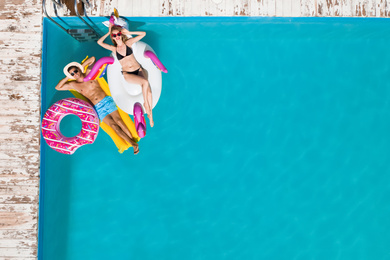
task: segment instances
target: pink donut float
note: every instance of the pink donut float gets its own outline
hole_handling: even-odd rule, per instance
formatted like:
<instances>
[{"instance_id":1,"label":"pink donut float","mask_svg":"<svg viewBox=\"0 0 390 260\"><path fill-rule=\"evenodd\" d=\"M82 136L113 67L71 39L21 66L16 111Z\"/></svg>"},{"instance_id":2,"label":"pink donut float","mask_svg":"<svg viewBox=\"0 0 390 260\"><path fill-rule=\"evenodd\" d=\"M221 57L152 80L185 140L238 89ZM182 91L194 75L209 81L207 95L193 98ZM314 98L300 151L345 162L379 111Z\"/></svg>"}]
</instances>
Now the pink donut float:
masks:
<instances>
[{"instance_id":1,"label":"pink donut float","mask_svg":"<svg viewBox=\"0 0 390 260\"><path fill-rule=\"evenodd\" d=\"M80 147L84 145L93 143L97 137L99 129L99 121L98 116L92 105L85 101L75 98L67 98L59 101L52 105L46 112L42 121L42 135L48 145L53 149L58 152L66 154L72 154ZM59 127L61 120L67 115L76 115L82 120L82 128L80 133L73 137L66 137L60 132Z\"/></svg>"}]
</instances>

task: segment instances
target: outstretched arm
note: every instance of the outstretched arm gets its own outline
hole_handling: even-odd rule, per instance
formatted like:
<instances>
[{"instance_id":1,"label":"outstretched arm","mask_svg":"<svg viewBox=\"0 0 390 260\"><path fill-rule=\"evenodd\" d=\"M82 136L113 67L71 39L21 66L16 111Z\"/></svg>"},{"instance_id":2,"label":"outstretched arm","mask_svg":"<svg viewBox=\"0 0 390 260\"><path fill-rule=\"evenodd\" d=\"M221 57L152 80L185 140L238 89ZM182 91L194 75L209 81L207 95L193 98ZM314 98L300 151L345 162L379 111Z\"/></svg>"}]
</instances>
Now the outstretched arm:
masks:
<instances>
[{"instance_id":1,"label":"outstretched arm","mask_svg":"<svg viewBox=\"0 0 390 260\"><path fill-rule=\"evenodd\" d=\"M85 71L85 67L92 65L96 60L97 59L93 56L84 61L81 65L82 65L84 69ZM89 67L85 73L87 74L91 69Z\"/></svg>"},{"instance_id":2,"label":"outstretched arm","mask_svg":"<svg viewBox=\"0 0 390 260\"><path fill-rule=\"evenodd\" d=\"M111 51L115 51L116 50L115 46L113 46L109 44L104 43L104 40L110 35L111 31L111 29L112 25L110 24L108 33L101 37L97 42L100 46L106 49Z\"/></svg>"},{"instance_id":3,"label":"outstretched arm","mask_svg":"<svg viewBox=\"0 0 390 260\"><path fill-rule=\"evenodd\" d=\"M121 30L122 34L127 35L131 34L132 35L137 35L136 37L130 38L130 39L126 41L126 45L130 46L134 43L140 41L144 36L145 38L146 32L140 31L135 31L131 32L124 28Z\"/></svg>"},{"instance_id":4,"label":"outstretched arm","mask_svg":"<svg viewBox=\"0 0 390 260\"><path fill-rule=\"evenodd\" d=\"M68 80L70 79L67 77L63 78L65 79L60 80L58 84L57 84L55 88L57 90L61 90L59 91L74 89L73 82L69 82Z\"/></svg>"}]
</instances>

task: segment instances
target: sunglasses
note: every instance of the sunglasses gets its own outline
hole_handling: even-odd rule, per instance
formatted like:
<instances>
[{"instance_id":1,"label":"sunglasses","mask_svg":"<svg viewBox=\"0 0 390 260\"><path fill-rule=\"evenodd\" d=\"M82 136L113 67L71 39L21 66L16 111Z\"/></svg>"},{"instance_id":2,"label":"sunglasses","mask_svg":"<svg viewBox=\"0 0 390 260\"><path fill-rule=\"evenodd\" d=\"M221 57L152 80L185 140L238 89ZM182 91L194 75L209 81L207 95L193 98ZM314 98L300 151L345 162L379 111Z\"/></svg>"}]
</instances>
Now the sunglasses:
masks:
<instances>
[{"instance_id":1,"label":"sunglasses","mask_svg":"<svg viewBox=\"0 0 390 260\"><path fill-rule=\"evenodd\" d=\"M72 72L70 72L70 75L73 76L77 73L78 73L78 70L76 69Z\"/></svg>"},{"instance_id":2,"label":"sunglasses","mask_svg":"<svg viewBox=\"0 0 390 260\"><path fill-rule=\"evenodd\" d=\"M112 37L115 38L118 36L121 36L122 34L123 33L119 32L116 34L112 34Z\"/></svg>"}]
</instances>

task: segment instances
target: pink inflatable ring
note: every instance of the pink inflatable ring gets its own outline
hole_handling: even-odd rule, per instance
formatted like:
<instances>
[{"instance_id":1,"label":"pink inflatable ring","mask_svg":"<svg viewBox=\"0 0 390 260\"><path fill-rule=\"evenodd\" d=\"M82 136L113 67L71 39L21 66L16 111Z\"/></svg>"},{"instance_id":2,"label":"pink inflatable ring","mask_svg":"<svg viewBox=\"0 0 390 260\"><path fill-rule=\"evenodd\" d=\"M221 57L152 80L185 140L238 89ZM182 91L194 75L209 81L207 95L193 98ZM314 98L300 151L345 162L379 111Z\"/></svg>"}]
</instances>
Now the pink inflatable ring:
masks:
<instances>
[{"instance_id":1,"label":"pink inflatable ring","mask_svg":"<svg viewBox=\"0 0 390 260\"><path fill-rule=\"evenodd\" d=\"M99 129L99 121L98 116L92 105L80 99L74 98L67 98L59 101L52 105L46 112L42 121L42 135L48 145L53 149L58 152L66 154L72 154L80 147L84 145L93 143L97 137ZM82 128L80 133L73 137L66 137L60 132L59 127L61 120L67 115L76 115L82 120Z\"/></svg>"}]
</instances>

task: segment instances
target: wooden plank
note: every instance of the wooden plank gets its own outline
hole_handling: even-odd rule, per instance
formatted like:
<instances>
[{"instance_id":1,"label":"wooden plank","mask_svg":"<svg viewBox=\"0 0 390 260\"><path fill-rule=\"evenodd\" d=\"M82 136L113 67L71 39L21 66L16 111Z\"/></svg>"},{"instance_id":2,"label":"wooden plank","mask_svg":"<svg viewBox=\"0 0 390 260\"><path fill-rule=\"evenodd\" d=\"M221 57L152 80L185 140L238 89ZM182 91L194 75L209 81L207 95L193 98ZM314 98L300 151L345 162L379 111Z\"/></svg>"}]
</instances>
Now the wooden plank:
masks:
<instances>
[{"instance_id":1,"label":"wooden plank","mask_svg":"<svg viewBox=\"0 0 390 260\"><path fill-rule=\"evenodd\" d=\"M334 10L333 11L333 6L334 4L332 0L317 0L317 5L316 9L317 11L317 16L321 16L324 17L333 16Z\"/></svg>"},{"instance_id":2,"label":"wooden plank","mask_svg":"<svg viewBox=\"0 0 390 260\"><path fill-rule=\"evenodd\" d=\"M0 229L9 229L20 230L24 230L28 229L29 230L37 228L37 213L34 214L30 212L0 212Z\"/></svg>"},{"instance_id":3,"label":"wooden plank","mask_svg":"<svg viewBox=\"0 0 390 260\"><path fill-rule=\"evenodd\" d=\"M283 15L283 2L286 0L278 0L280 1L275 1L275 16L282 17Z\"/></svg>"},{"instance_id":4,"label":"wooden plank","mask_svg":"<svg viewBox=\"0 0 390 260\"><path fill-rule=\"evenodd\" d=\"M143 16L142 13L142 0L132 0L128 7L126 7L126 9L131 8L131 11L132 15L130 16Z\"/></svg>"},{"instance_id":5,"label":"wooden plank","mask_svg":"<svg viewBox=\"0 0 390 260\"><path fill-rule=\"evenodd\" d=\"M13 185L21 187L28 186L34 186L38 187L38 178L38 174L34 173L35 177L36 175L37 177L34 178L29 176L32 175L25 169L14 169L16 170L14 171L19 173L15 175L9 175L5 172L11 170L7 169L3 169L6 167L4 167L0 169L1 173L0 178L0 184L3 185Z\"/></svg>"},{"instance_id":6,"label":"wooden plank","mask_svg":"<svg viewBox=\"0 0 390 260\"><path fill-rule=\"evenodd\" d=\"M143 0L139 1L140 3L140 16L151 16L151 0Z\"/></svg>"},{"instance_id":7,"label":"wooden plank","mask_svg":"<svg viewBox=\"0 0 390 260\"><path fill-rule=\"evenodd\" d=\"M385 17L390 17L390 0L385 0L385 7L386 5L385 10L384 18Z\"/></svg>"},{"instance_id":8,"label":"wooden plank","mask_svg":"<svg viewBox=\"0 0 390 260\"><path fill-rule=\"evenodd\" d=\"M300 6L301 8L300 0L291 0L291 17L299 17L300 15Z\"/></svg>"},{"instance_id":9,"label":"wooden plank","mask_svg":"<svg viewBox=\"0 0 390 260\"><path fill-rule=\"evenodd\" d=\"M11 185L0 185L0 196L3 195L9 195L26 196L24 195L30 196L34 196L38 195L38 190L39 186L37 183L31 186L27 186ZM1 210L1 205L0 207L0 212Z\"/></svg>"},{"instance_id":10,"label":"wooden plank","mask_svg":"<svg viewBox=\"0 0 390 260\"><path fill-rule=\"evenodd\" d=\"M269 11L268 6L270 0L260 0L260 13L258 13L262 16L270 16L272 15L269 15Z\"/></svg>"},{"instance_id":11,"label":"wooden plank","mask_svg":"<svg viewBox=\"0 0 390 260\"><path fill-rule=\"evenodd\" d=\"M4 257L6 259L28 259L32 257L36 256L36 249L31 248L23 248L15 247L13 248L0 248L0 257Z\"/></svg>"},{"instance_id":12,"label":"wooden plank","mask_svg":"<svg viewBox=\"0 0 390 260\"><path fill-rule=\"evenodd\" d=\"M249 0L242 0L239 11L239 15L242 16L248 16L249 12ZM289 1L291 0L287 0Z\"/></svg>"},{"instance_id":13,"label":"wooden plank","mask_svg":"<svg viewBox=\"0 0 390 260\"><path fill-rule=\"evenodd\" d=\"M17 247L21 249L29 249L34 246L35 248L36 244L36 241L32 241L27 239L19 240L15 241L14 239L7 240L9 239L0 239L0 248L11 248L15 247L15 243Z\"/></svg>"},{"instance_id":14,"label":"wooden plank","mask_svg":"<svg viewBox=\"0 0 390 260\"><path fill-rule=\"evenodd\" d=\"M185 0L184 11L183 16L191 16L192 14L192 1L190 0Z\"/></svg>"},{"instance_id":15,"label":"wooden plank","mask_svg":"<svg viewBox=\"0 0 390 260\"><path fill-rule=\"evenodd\" d=\"M260 15L258 13L258 1L256 0L250 0L249 3L248 15L251 16L256 16Z\"/></svg>"},{"instance_id":16,"label":"wooden plank","mask_svg":"<svg viewBox=\"0 0 390 260\"><path fill-rule=\"evenodd\" d=\"M282 8L283 12L283 16L286 17L291 17L292 15L292 0L283 0L283 6Z\"/></svg>"},{"instance_id":17,"label":"wooden plank","mask_svg":"<svg viewBox=\"0 0 390 260\"><path fill-rule=\"evenodd\" d=\"M200 2L196 1L191 1L191 11L190 16L200 16Z\"/></svg>"},{"instance_id":18,"label":"wooden plank","mask_svg":"<svg viewBox=\"0 0 390 260\"><path fill-rule=\"evenodd\" d=\"M199 15L202 16L208 16L209 14L209 1L212 1L210 0L199 0L199 2L198 2L200 6L199 11L200 12Z\"/></svg>"},{"instance_id":19,"label":"wooden plank","mask_svg":"<svg viewBox=\"0 0 390 260\"><path fill-rule=\"evenodd\" d=\"M17 230L11 229L0 229L0 238L6 240L23 240L36 241L37 231L38 230L32 229Z\"/></svg>"},{"instance_id":20,"label":"wooden plank","mask_svg":"<svg viewBox=\"0 0 390 260\"><path fill-rule=\"evenodd\" d=\"M385 0L376 0L376 3L375 8L376 8L375 12L375 16L378 17L383 17L385 14L386 4Z\"/></svg>"},{"instance_id":21,"label":"wooden plank","mask_svg":"<svg viewBox=\"0 0 390 260\"><path fill-rule=\"evenodd\" d=\"M31 211L36 211L36 210L38 207L38 205L24 204L0 204L0 212L5 212L12 213L10 212L21 213ZM22 239L29 239L26 237ZM31 237L30 239L32 239ZM36 230L35 231L36 233Z\"/></svg>"},{"instance_id":22,"label":"wooden plank","mask_svg":"<svg viewBox=\"0 0 390 260\"><path fill-rule=\"evenodd\" d=\"M209 3L208 12L210 16L216 16L220 15L220 11L219 13L218 6L223 2L220 0L210 0Z\"/></svg>"},{"instance_id":23,"label":"wooden plank","mask_svg":"<svg viewBox=\"0 0 390 260\"><path fill-rule=\"evenodd\" d=\"M176 3L174 15L177 16L184 16L184 13L186 0L176 0Z\"/></svg>"},{"instance_id":24,"label":"wooden plank","mask_svg":"<svg viewBox=\"0 0 390 260\"><path fill-rule=\"evenodd\" d=\"M0 157L1 155L0 161L3 165L1 169L3 169L6 167L11 168L17 170L22 170L22 167L25 167L26 171L29 176L33 176L34 175L38 176L39 172L34 169L34 168L40 164L36 162L39 157L39 156L34 155L30 154L32 160L33 158L35 162L28 162L26 157L22 155L21 156L17 156L13 155L14 151L9 151L10 155L6 159L4 155L4 154L9 152L4 151L0 151ZM31 156L36 156L34 157Z\"/></svg>"},{"instance_id":25,"label":"wooden plank","mask_svg":"<svg viewBox=\"0 0 390 260\"><path fill-rule=\"evenodd\" d=\"M314 1L308 0L301 0L301 16L305 16L309 17L316 16L317 14L317 6Z\"/></svg>"},{"instance_id":26,"label":"wooden plank","mask_svg":"<svg viewBox=\"0 0 390 260\"><path fill-rule=\"evenodd\" d=\"M359 0L351 0L351 7L352 11L351 16L362 16L363 12L363 1Z\"/></svg>"},{"instance_id":27,"label":"wooden plank","mask_svg":"<svg viewBox=\"0 0 390 260\"><path fill-rule=\"evenodd\" d=\"M276 16L276 2L280 0L267 0L268 4L267 2L267 16Z\"/></svg>"},{"instance_id":28,"label":"wooden plank","mask_svg":"<svg viewBox=\"0 0 390 260\"><path fill-rule=\"evenodd\" d=\"M341 0L334 0L333 7L333 16L340 16L341 14Z\"/></svg>"},{"instance_id":29,"label":"wooden plank","mask_svg":"<svg viewBox=\"0 0 390 260\"><path fill-rule=\"evenodd\" d=\"M160 9L159 15L162 16L168 16L169 8L169 1L167 0L160 0L160 7L159 11Z\"/></svg>"},{"instance_id":30,"label":"wooden plank","mask_svg":"<svg viewBox=\"0 0 390 260\"><path fill-rule=\"evenodd\" d=\"M372 17L376 16L375 13L376 10L375 5L375 0L364 0L362 4L362 16L368 17Z\"/></svg>"},{"instance_id":31,"label":"wooden plank","mask_svg":"<svg viewBox=\"0 0 390 260\"><path fill-rule=\"evenodd\" d=\"M352 10L353 12L352 4L352 0L339 0L340 4L339 5L339 15L336 16L340 16L348 17L352 16ZM336 15L336 13L334 14Z\"/></svg>"},{"instance_id":32,"label":"wooden plank","mask_svg":"<svg viewBox=\"0 0 390 260\"><path fill-rule=\"evenodd\" d=\"M150 6L149 9L149 16L155 17L159 16L159 9L160 7L159 0L149 0L150 4L148 5Z\"/></svg>"},{"instance_id":33,"label":"wooden plank","mask_svg":"<svg viewBox=\"0 0 390 260\"><path fill-rule=\"evenodd\" d=\"M233 15L235 16L239 16L240 14L240 13L242 2L241 0L234 0L233 3L234 3L233 10Z\"/></svg>"},{"instance_id":34,"label":"wooden plank","mask_svg":"<svg viewBox=\"0 0 390 260\"><path fill-rule=\"evenodd\" d=\"M24 204L37 203L38 201L37 202L38 197L35 195L16 195L10 194L12 195L0 195L0 201L4 202L1 204Z\"/></svg>"},{"instance_id":35,"label":"wooden plank","mask_svg":"<svg viewBox=\"0 0 390 260\"><path fill-rule=\"evenodd\" d=\"M175 3L177 3L173 0L168 0L168 16L174 16Z\"/></svg>"},{"instance_id":36,"label":"wooden plank","mask_svg":"<svg viewBox=\"0 0 390 260\"><path fill-rule=\"evenodd\" d=\"M235 1L233 0L225 0L226 4L225 5L225 13L226 11L225 15L228 16L234 16L234 9Z\"/></svg>"},{"instance_id":37,"label":"wooden plank","mask_svg":"<svg viewBox=\"0 0 390 260\"><path fill-rule=\"evenodd\" d=\"M132 2L133 1L129 2L118 0L116 4L118 4L115 6L111 4L107 1L104 2L111 6L104 8L108 11L108 15L110 15L114 10L114 8L117 8L118 11L120 16L133 16L133 7Z\"/></svg>"},{"instance_id":38,"label":"wooden plank","mask_svg":"<svg viewBox=\"0 0 390 260\"><path fill-rule=\"evenodd\" d=\"M369 12L369 16L372 17L376 17L377 5L379 2L380 4L380 0L369 0L369 4L368 6Z\"/></svg>"}]
</instances>

